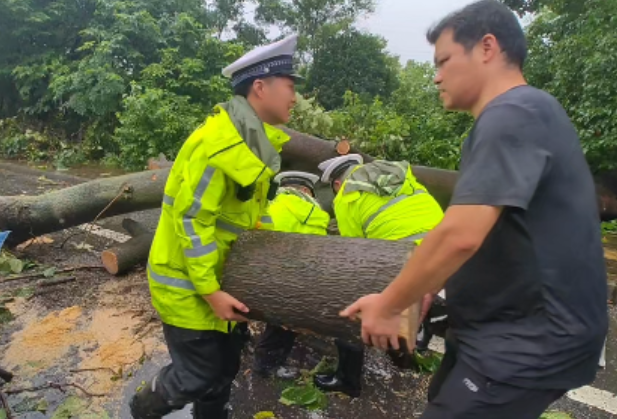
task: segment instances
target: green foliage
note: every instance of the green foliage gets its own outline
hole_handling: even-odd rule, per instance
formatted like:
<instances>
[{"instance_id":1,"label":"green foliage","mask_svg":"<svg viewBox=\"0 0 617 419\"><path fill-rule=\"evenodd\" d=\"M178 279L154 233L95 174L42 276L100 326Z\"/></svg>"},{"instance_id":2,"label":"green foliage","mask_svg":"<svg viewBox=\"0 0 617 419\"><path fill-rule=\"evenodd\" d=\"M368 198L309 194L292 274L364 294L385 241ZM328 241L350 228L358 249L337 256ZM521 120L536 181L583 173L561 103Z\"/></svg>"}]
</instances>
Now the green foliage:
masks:
<instances>
[{"instance_id":1,"label":"green foliage","mask_svg":"<svg viewBox=\"0 0 617 419\"><path fill-rule=\"evenodd\" d=\"M601 225L603 237L604 236L608 234L617 234L617 220L613 220L613 221L606 222L602 222Z\"/></svg>"},{"instance_id":2,"label":"green foliage","mask_svg":"<svg viewBox=\"0 0 617 419\"><path fill-rule=\"evenodd\" d=\"M324 357L311 371L303 370L301 375L292 386L288 387L282 391L279 402L288 406L299 406L309 410L324 410L327 406L328 400L326 395L314 385L314 375L321 373L328 373L332 371L331 359Z\"/></svg>"},{"instance_id":3,"label":"green foliage","mask_svg":"<svg viewBox=\"0 0 617 419\"><path fill-rule=\"evenodd\" d=\"M21 273L24 269L24 262L9 253L4 251L0 253L0 275L17 274Z\"/></svg>"},{"instance_id":4,"label":"green foliage","mask_svg":"<svg viewBox=\"0 0 617 419\"><path fill-rule=\"evenodd\" d=\"M88 160L98 160L140 170L149 158L163 153L173 159L185 139L205 118L214 104L227 100L231 94L229 82L221 76L221 70L248 49L267 41L268 24L277 26L283 33L300 33L301 73L307 77L305 92L313 98L299 100L290 125L298 130L327 138L348 138L367 152L386 159L404 159L412 163L456 170L462 142L472 124L470 115L444 111L433 83L434 70L430 64L410 62L403 68L387 51L384 39L352 28L358 18L374 12L376 0L258 0L253 23L245 18L249 0L92 0L72 1L0 0L0 156L50 161L59 169ZM525 70L530 83L555 95L571 117L581 137L583 147L594 172L617 168L614 156L617 152L617 79L609 76L617 72L617 62L613 58L617 45L617 2L602 0L502 0L520 14L532 12L535 18L527 29L531 53Z\"/></svg>"},{"instance_id":5,"label":"green foliage","mask_svg":"<svg viewBox=\"0 0 617 419\"><path fill-rule=\"evenodd\" d=\"M299 51L307 54L305 61L313 55L319 46L320 42L338 31L348 29L359 17L374 12L376 0L259 0L256 12L256 18L258 22L277 26L284 31L289 31L300 34Z\"/></svg>"},{"instance_id":6,"label":"green foliage","mask_svg":"<svg viewBox=\"0 0 617 419\"><path fill-rule=\"evenodd\" d=\"M316 102L315 98L305 98L299 94L296 94L296 105L292 111L292 116L289 126L301 132L308 133L326 138L331 137L333 124L332 117Z\"/></svg>"},{"instance_id":7,"label":"green foliage","mask_svg":"<svg viewBox=\"0 0 617 419\"><path fill-rule=\"evenodd\" d=\"M343 105L345 92L349 90L359 95L365 100L372 100L376 95L386 100L398 85L397 73L400 66L397 58L389 55L386 50L386 43L384 39L378 36L351 29L331 36L327 36L320 42L314 53L306 84L306 90L314 92L320 104L329 110L337 108Z\"/></svg>"},{"instance_id":8,"label":"green foliage","mask_svg":"<svg viewBox=\"0 0 617 419\"><path fill-rule=\"evenodd\" d=\"M435 373L439 368L441 364L443 356L440 354L432 351L427 354L423 355L415 351L414 354L415 361L417 365L420 372L431 374Z\"/></svg>"},{"instance_id":9,"label":"green foliage","mask_svg":"<svg viewBox=\"0 0 617 419\"><path fill-rule=\"evenodd\" d=\"M597 171L617 168L617 163L613 157L617 152L617 97L613 94L617 89L617 79L608 75L617 73L617 62L613 58L617 45L617 38L613 35L617 30L617 3L612 1L594 0L576 1L551 1L528 28L528 37L530 41L530 56L526 68L526 73L531 84L550 92L562 103L577 128L588 160L593 169Z\"/></svg>"},{"instance_id":10,"label":"green foliage","mask_svg":"<svg viewBox=\"0 0 617 419\"><path fill-rule=\"evenodd\" d=\"M327 396L313 385L305 385L301 386L293 386L286 389L282 392L279 402L288 406L296 405L297 406L303 407L309 410L323 410L327 405Z\"/></svg>"},{"instance_id":11,"label":"green foliage","mask_svg":"<svg viewBox=\"0 0 617 419\"><path fill-rule=\"evenodd\" d=\"M162 151L169 159L174 158L182 143L194 128L198 126L203 117L203 109L198 105L191 104L189 96L180 96L166 90L155 88L145 88L133 84L132 92L124 100L125 111L118 115L120 125L117 129L114 137L120 146L121 160L127 168L142 169L147 158L158 156Z\"/></svg>"},{"instance_id":12,"label":"green foliage","mask_svg":"<svg viewBox=\"0 0 617 419\"><path fill-rule=\"evenodd\" d=\"M400 159L409 161L413 163L447 169L457 169L462 142L472 124L472 119L468 115L444 111L433 83L434 71L429 65L410 62L399 74L400 86L393 92L389 101L385 102L378 98L368 101L349 91L344 96L344 106L326 113L314 99L299 100L293 114L293 118L290 124L292 128L325 138L347 138L364 151L377 157L392 160Z\"/></svg>"}]
</instances>

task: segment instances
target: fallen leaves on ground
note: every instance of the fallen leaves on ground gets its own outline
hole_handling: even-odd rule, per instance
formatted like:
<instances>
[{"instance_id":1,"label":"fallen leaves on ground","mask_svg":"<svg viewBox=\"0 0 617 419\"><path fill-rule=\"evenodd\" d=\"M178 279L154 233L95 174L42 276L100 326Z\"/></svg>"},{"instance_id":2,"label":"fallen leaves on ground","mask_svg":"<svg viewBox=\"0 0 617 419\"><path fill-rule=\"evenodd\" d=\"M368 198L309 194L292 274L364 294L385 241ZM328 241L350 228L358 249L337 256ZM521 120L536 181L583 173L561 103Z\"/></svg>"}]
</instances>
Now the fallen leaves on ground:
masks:
<instances>
[{"instance_id":1,"label":"fallen leaves on ground","mask_svg":"<svg viewBox=\"0 0 617 419\"><path fill-rule=\"evenodd\" d=\"M14 274L18 274L22 272L26 264L21 260L6 252L2 252L0 255L0 275Z\"/></svg>"},{"instance_id":2,"label":"fallen leaves on ground","mask_svg":"<svg viewBox=\"0 0 617 419\"><path fill-rule=\"evenodd\" d=\"M70 419L78 417L82 419L110 419L109 415L104 410L93 411L93 409L89 402L76 396L69 396L56 410L51 418L52 419Z\"/></svg>"},{"instance_id":3,"label":"fallen leaves on ground","mask_svg":"<svg viewBox=\"0 0 617 419\"><path fill-rule=\"evenodd\" d=\"M35 237L28 240L16 246L16 250L22 251L26 249L28 247L34 244L49 244L54 243L54 241L51 237L47 236L38 236L40 237Z\"/></svg>"},{"instance_id":4,"label":"fallen leaves on ground","mask_svg":"<svg viewBox=\"0 0 617 419\"><path fill-rule=\"evenodd\" d=\"M567 413L563 412L555 411L548 411L543 414L540 418L541 419L573 419L572 416Z\"/></svg>"},{"instance_id":5,"label":"fallen leaves on ground","mask_svg":"<svg viewBox=\"0 0 617 419\"><path fill-rule=\"evenodd\" d=\"M281 394L279 401L286 406L290 406L294 405L303 407L309 410L323 410L327 405L327 396L312 384L306 384L308 385L292 386L284 390Z\"/></svg>"},{"instance_id":6,"label":"fallen leaves on ground","mask_svg":"<svg viewBox=\"0 0 617 419\"><path fill-rule=\"evenodd\" d=\"M416 351L414 354L415 356L415 360L419 368L420 372L434 373L438 370L442 360L442 355L432 351L424 355L421 354Z\"/></svg>"}]
</instances>

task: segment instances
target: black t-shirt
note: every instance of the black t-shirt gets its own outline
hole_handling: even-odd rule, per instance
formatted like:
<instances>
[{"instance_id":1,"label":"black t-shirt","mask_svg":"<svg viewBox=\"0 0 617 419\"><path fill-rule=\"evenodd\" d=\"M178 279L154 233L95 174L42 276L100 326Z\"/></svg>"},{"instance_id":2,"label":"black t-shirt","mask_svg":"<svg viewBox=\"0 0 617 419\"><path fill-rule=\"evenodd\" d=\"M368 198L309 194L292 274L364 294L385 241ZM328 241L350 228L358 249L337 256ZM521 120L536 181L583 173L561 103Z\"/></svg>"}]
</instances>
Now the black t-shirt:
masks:
<instances>
[{"instance_id":1,"label":"black t-shirt","mask_svg":"<svg viewBox=\"0 0 617 419\"><path fill-rule=\"evenodd\" d=\"M479 250L446 284L448 313L461 358L476 370L493 380L527 388L570 389L593 381L608 325L607 302L607 281L594 183L575 130L562 106L549 94L527 85L511 89L493 100L480 115L463 147L459 178L450 205L487 205L504 207L503 213Z\"/></svg>"}]
</instances>

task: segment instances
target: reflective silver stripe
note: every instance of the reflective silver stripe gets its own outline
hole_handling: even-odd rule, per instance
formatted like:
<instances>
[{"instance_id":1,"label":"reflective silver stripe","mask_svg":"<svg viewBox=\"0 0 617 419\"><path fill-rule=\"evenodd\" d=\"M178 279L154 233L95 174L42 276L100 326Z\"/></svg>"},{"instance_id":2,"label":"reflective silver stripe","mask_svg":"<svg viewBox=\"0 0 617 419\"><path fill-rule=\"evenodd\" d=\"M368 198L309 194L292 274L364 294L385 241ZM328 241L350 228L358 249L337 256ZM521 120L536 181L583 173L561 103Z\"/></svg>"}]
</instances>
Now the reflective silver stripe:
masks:
<instances>
[{"instance_id":1,"label":"reflective silver stripe","mask_svg":"<svg viewBox=\"0 0 617 419\"><path fill-rule=\"evenodd\" d=\"M183 219L183 225L186 233L191 241L191 243L194 248L202 246L201 239L197 234L192 223L192 218L187 218L186 215Z\"/></svg>"},{"instance_id":2,"label":"reflective silver stripe","mask_svg":"<svg viewBox=\"0 0 617 419\"><path fill-rule=\"evenodd\" d=\"M369 217L362 227L364 235L366 236L366 232L369 226L376 217L383 212L392 206L411 196L413 196L424 193L426 192L423 190L419 189L414 192L414 195L401 195L391 200L381 207L374 213Z\"/></svg>"},{"instance_id":3,"label":"reflective silver stripe","mask_svg":"<svg viewBox=\"0 0 617 419\"><path fill-rule=\"evenodd\" d=\"M425 233L419 233L406 237L400 240L407 241L414 241L425 238L428 233L424 232Z\"/></svg>"},{"instance_id":4,"label":"reflective silver stripe","mask_svg":"<svg viewBox=\"0 0 617 419\"><path fill-rule=\"evenodd\" d=\"M207 255L216 251L217 250L217 246L216 242L212 242L205 246L201 246L190 249L185 249L184 252L185 256L189 258L194 258Z\"/></svg>"},{"instance_id":5,"label":"reflective silver stripe","mask_svg":"<svg viewBox=\"0 0 617 419\"><path fill-rule=\"evenodd\" d=\"M234 225L220 219L217 219L216 223L216 227L221 229L232 233L238 235L245 231L244 230L244 229L240 227Z\"/></svg>"},{"instance_id":6,"label":"reflective silver stripe","mask_svg":"<svg viewBox=\"0 0 617 419\"><path fill-rule=\"evenodd\" d=\"M263 223L269 224L273 224L273 220L272 220L271 216L262 216L260 221Z\"/></svg>"},{"instance_id":7,"label":"reflective silver stripe","mask_svg":"<svg viewBox=\"0 0 617 419\"><path fill-rule=\"evenodd\" d=\"M187 290L195 291L194 286L190 280L186 279L182 279L176 278L160 275L154 272L148 263L148 270L151 279L160 284L172 287L179 288Z\"/></svg>"},{"instance_id":8,"label":"reflective silver stripe","mask_svg":"<svg viewBox=\"0 0 617 419\"><path fill-rule=\"evenodd\" d=\"M211 181L215 171L215 167L207 166L195 190L193 203L183 218L183 225L186 233L189 237L194 248L201 247L201 239L197 234L192 223L192 221L197 215L201 209L202 205L201 201Z\"/></svg>"},{"instance_id":9,"label":"reflective silver stripe","mask_svg":"<svg viewBox=\"0 0 617 419\"><path fill-rule=\"evenodd\" d=\"M172 197L166 194L164 194L163 200L163 204L164 203L168 205L173 206L174 204L175 199Z\"/></svg>"}]
</instances>

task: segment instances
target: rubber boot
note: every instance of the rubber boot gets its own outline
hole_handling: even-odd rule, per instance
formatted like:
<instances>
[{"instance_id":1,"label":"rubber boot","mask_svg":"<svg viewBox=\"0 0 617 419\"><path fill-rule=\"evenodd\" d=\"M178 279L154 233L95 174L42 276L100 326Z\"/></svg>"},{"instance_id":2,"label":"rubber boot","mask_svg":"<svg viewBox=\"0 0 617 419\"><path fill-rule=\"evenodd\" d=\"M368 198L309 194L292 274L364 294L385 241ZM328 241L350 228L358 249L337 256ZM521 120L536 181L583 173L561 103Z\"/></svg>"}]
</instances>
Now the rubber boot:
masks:
<instances>
[{"instance_id":1,"label":"rubber boot","mask_svg":"<svg viewBox=\"0 0 617 419\"><path fill-rule=\"evenodd\" d=\"M273 374L279 368L284 366L287 359L293 347L295 341L296 333L276 326L268 325L267 326L256 346L253 370L259 376L266 378Z\"/></svg>"},{"instance_id":2,"label":"rubber boot","mask_svg":"<svg viewBox=\"0 0 617 419\"><path fill-rule=\"evenodd\" d=\"M361 392L361 384L364 356L364 352L362 348L351 347L346 345L342 345L337 343L339 358L337 370L334 374L319 374L315 376L314 381L315 385L322 390L328 392L340 392L354 398L360 396Z\"/></svg>"},{"instance_id":3,"label":"rubber boot","mask_svg":"<svg viewBox=\"0 0 617 419\"><path fill-rule=\"evenodd\" d=\"M134 395L129 404L131 413L133 419L160 419L164 416L178 409L169 405L161 388L156 386L157 376L153 379Z\"/></svg>"},{"instance_id":4,"label":"rubber boot","mask_svg":"<svg viewBox=\"0 0 617 419\"><path fill-rule=\"evenodd\" d=\"M193 403L192 415L193 419L228 419L229 415L229 411L227 407L227 402L215 401L210 401L206 402L202 401L197 401Z\"/></svg>"},{"instance_id":5,"label":"rubber boot","mask_svg":"<svg viewBox=\"0 0 617 419\"><path fill-rule=\"evenodd\" d=\"M424 355L428 352L429 348L429 344L431 340L433 335L430 326L430 320L425 320L421 326L416 338L416 351L422 355Z\"/></svg>"}]
</instances>

